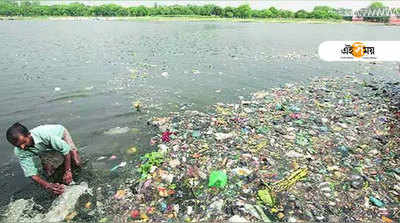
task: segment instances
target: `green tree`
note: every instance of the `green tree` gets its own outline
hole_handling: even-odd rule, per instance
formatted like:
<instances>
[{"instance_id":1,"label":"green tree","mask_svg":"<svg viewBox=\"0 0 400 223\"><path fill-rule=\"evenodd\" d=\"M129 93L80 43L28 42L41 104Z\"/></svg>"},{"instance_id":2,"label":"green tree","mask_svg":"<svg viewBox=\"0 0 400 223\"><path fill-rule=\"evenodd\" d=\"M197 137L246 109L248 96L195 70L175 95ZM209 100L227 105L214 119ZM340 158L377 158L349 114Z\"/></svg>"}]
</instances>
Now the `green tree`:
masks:
<instances>
[{"instance_id":1,"label":"green tree","mask_svg":"<svg viewBox=\"0 0 400 223\"><path fill-rule=\"evenodd\" d=\"M278 15L280 18L292 18L294 17L294 13L290 11L286 10L279 10Z\"/></svg>"},{"instance_id":2,"label":"green tree","mask_svg":"<svg viewBox=\"0 0 400 223\"><path fill-rule=\"evenodd\" d=\"M213 12L215 5L203 5L205 6L200 6L199 9L199 15L204 16L209 16L213 15Z\"/></svg>"},{"instance_id":3,"label":"green tree","mask_svg":"<svg viewBox=\"0 0 400 223\"><path fill-rule=\"evenodd\" d=\"M9 16L15 16L19 15L20 11L18 6L17 4L10 1L0 0L0 15Z\"/></svg>"},{"instance_id":4,"label":"green tree","mask_svg":"<svg viewBox=\"0 0 400 223\"><path fill-rule=\"evenodd\" d=\"M193 13L189 8L185 6L175 5L174 6L170 6L171 15L192 15Z\"/></svg>"},{"instance_id":5,"label":"green tree","mask_svg":"<svg viewBox=\"0 0 400 223\"><path fill-rule=\"evenodd\" d=\"M337 13L335 9L328 6L316 6L312 12L311 11L311 16L312 18L321 19L330 19L328 18L338 19L342 17Z\"/></svg>"},{"instance_id":6,"label":"green tree","mask_svg":"<svg viewBox=\"0 0 400 223\"><path fill-rule=\"evenodd\" d=\"M223 8L222 8L219 6L213 5L212 11L212 15L218 16L222 16L223 14Z\"/></svg>"},{"instance_id":7,"label":"green tree","mask_svg":"<svg viewBox=\"0 0 400 223\"><path fill-rule=\"evenodd\" d=\"M149 15L149 9L144 6L140 6L136 8L136 16L145 16Z\"/></svg>"},{"instance_id":8,"label":"green tree","mask_svg":"<svg viewBox=\"0 0 400 223\"><path fill-rule=\"evenodd\" d=\"M262 18L272 18L273 16L273 12L269 9L264 9L266 10L262 10Z\"/></svg>"},{"instance_id":9,"label":"green tree","mask_svg":"<svg viewBox=\"0 0 400 223\"><path fill-rule=\"evenodd\" d=\"M231 18L234 16L234 8L229 6L228 6L224 8L224 12L223 13L224 17Z\"/></svg>"},{"instance_id":10,"label":"green tree","mask_svg":"<svg viewBox=\"0 0 400 223\"><path fill-rule=\"evenodd\" d=\"M310 13L304 10L300 10L295 13L295 18L308 18L310 17Z\"/></svg>"},{"instance_id":11,"label":"green tree","mask_svg":"<svg viewBox=\"0 0 400 223\"><path fill-rule=\"evenodd\" d=\"M272 18L278 18L279 16L279 10L274 7L270 7L269 10L272 14L271 17Z\"/></svg>"},{"instance_id":12,"label":"green tree","mask_svg":"<svg viewBox=\"0 0 400 223\"><path fill-rule=\"evenodd\" d=\"M247 18L253 17L262 18L294 18L315 18L320 19L335 18L337 19L341 17L335 9L325 6L316 6L312 12L308 12L301 10L295 13L287 10L279 10L273 7L262 10L252 10L249 5L242 5L236 8L228 7L222 8L212 4L201 6L188 5L186 6L175 5L171 6L160 6L148 7L142 6L126 8L115 4L108 4L97 6L88 6L78 3L74 3L67 5L56 5L50 6L40 5L37 0L25 0L19 5L9 0L0 0L0 15L7 16L19 15L24 16L39 16L43 15L52 16L139 16L172 15L189 15L212 16Z\"/></svg>"},{"instance_id":13,"label":"green tree","mask_svg":"<svg viewBox=\"0 0 400 223\"><path fill-rule=\"evenodd\" d=\"M262 18L262 10L252 10L252 17L258 18Z\"/></svg>"},{"instance_id":14,"label":"green tree","mask_svg":"<svg viewBox=\"0 0 400 223\"><path fill-rule=\"evenodd\" d=\"M200 7L199 6L191 5L186 6L192 11L194 15L200 15Z\"/></svg>"},{"instance_id":15,"label":"green tree","mask_svg":"<svg viewBox=\"0 0 400 223\"><path fill-rule=\"evenodd\" d=\"M371 4L368 8L373 9L385 8L385 5L381 2L375 2Z\"/></svg>"},{"instance_id":16,"label":"green tree","mask_svg":"<svg viewBox=\"0 0 400 223\"><path fill-rule=\"evenodd\" d=\"M161 15L161 13L162 7L158 6L158 7L149 8L148 11L148 15L150 16L154 16ZM130 10L130 15L133 16L139 16L137 12L137 7L130 7L129 12Z\"/></svg>"},{"instance_id":17,"label":"green tree","mask_svg":"<svg viewBox=\"0 0 400 223\"><path fill-rule=\"evenodd\" d=\"M68 16L88 16L89 14L89 12L88 7L87 7L83 4L77 3L73 3L68 5L64 8L66 9L65 11ZM50 8L49 11L51 11Z\"/></svg>"},{"instance_id":18,"label":"green tree","mask_svg":"<svg viewBox=\"0 0 400 223\"><path fill-rule=\"evenodd\" d=\"M246 5L242 5L238 7L234 10L234 15L235 17L244 18L250 18L252 15L252 11L249 5L247 3Z\"/></svg>"}]
</instances>

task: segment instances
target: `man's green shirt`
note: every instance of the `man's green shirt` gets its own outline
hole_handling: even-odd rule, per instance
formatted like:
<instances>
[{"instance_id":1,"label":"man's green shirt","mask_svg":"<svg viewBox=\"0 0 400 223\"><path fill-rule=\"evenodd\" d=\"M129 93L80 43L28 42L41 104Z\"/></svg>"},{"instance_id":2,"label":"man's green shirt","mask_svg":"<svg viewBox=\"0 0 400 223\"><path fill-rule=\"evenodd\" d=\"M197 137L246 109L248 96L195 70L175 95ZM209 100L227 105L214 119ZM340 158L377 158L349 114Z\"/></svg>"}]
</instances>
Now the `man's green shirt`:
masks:
<instances>
[{"instance_id":1,"label":"man's green shirt","mask_svg":"<svg viewBox=\"0 0 400 223\"><path fill-rule=\"evenodd\" d=\"M37 127L36 127L30 131L34 141L34 146L30 147L23 150L18 147L14 148L15 155L18 157L20 165L23 170L25 176L30 177L38 174L38 169L34 160L34 157L38 156L41 153L55 150L58 151L64 155L66 155L70 152L71 148L63 139L64 132L65 128L61 125L42 125Z\"/></svg>"}]
</instances>

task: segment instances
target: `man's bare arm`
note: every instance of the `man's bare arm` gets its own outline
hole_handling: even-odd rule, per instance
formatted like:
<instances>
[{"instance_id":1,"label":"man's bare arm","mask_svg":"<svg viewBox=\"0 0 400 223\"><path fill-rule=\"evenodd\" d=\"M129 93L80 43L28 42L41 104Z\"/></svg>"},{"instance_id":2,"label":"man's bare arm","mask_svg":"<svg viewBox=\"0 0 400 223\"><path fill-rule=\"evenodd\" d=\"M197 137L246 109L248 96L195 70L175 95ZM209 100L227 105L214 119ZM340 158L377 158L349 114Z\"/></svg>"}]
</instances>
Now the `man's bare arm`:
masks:
<instances>
[{"instance_id":1,"label":"man's bare arm","mask_svg":"<svg viewBox=\"0 0 400 223\"><path fill-rule=\"evenodd\" d=\"M34 175L36 176L32 176L32 179L36 182L41 186L47 189L50 185L50 183L43 179L38 175Z\"/></svg>"},{"instance_id":2,"label":"man's bare arm","mask_svg":"<svg viewBox=\"0 0 400 223\"><path fill-rule=\"evenodd\" d=\"M64 164L65 168L65 172L70 171L71 171L71 156L69 152L68 154L63 157L65 158L64 161L65 159Z\"/></svg>"},{"instance_id":3,"label":"man's bare arm","mask_svg":"<svg viewBox=\"0 0 400 223\"><path fill-rule=\"evenodd\" d=\"M64 182L68 185L72 182L72 178L71 163L71 153L68 153L65 157L64 162L65 170L63 178Z\"/></svg>"},{"instance_id":4,"label":"man's bare arm","mask_svg":"<svg viewBox=\"0 0 400 223\"><path fill-rule=\"evenodd\" d=\"M32 179L36 182L41 186L46 189L49 190L55 194L62 194L64 192L64 188L63 185L50 183L43 179L38 175L34 175L36 176L32 176Z\"/></svg>"}]
</instances>

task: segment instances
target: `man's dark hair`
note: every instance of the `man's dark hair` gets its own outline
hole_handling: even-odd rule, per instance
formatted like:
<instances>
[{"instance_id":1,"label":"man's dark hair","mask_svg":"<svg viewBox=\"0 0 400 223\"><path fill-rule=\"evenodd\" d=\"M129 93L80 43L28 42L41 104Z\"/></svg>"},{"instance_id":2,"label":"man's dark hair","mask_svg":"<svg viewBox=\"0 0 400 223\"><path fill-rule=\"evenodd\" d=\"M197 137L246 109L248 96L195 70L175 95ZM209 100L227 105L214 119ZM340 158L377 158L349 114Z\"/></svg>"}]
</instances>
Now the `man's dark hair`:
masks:
<instances>
[{"instance_id":1,"label":"man's dark hair","mask_svg":"<svg viewBox=\"0 0 400 223\"><path fill-rule=\"evenodd\" d=\"M15 145L17 142L19 135L28 136L29 134L29 130L23 125L18 122L16 123L15 123L10 127L8 129L6 133L7 140L13 145Z\"/></svg>"}]
</instances>

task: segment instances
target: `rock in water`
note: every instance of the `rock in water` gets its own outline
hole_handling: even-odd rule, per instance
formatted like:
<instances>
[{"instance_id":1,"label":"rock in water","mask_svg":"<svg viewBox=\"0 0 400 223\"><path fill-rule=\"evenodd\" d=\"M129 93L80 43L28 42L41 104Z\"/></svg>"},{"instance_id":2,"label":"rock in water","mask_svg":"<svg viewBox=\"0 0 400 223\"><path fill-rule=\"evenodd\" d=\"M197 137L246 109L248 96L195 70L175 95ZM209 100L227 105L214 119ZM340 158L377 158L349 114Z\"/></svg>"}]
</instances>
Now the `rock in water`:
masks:
<instances>
[{"instance_id":1,"label":"rock in water","mask_svg":"<svg viewBox=\"0 0 400 223\"><path fill-rule=\"evenodd\" d=\"M9 204L7 211L5 212L5 216L8 216L4 219L4 222L27 222L28 220L28 218L26 217L24 212L27 210L33 211L32 210L34 206L34 202L30 199L30 200L19 199Z\"/></svg>"},{"instance_id":2,"label":"rock in water","mask_svg":"<svg viewBox=\"0 0 400 223\"><path fill-rule=\"evenodd\" d=\"M76 203L81 195L88 191L88 186L86 182L83 182L79 185L77 185L66 187L65 192L61 195L55 200L53 202L51 207L49 211L45 216L45 218L41 221L50 222L58 222L63 221L68 214L73 211Z\"/></svg>"},{"instance_id":3,"label":"rock in water","mask_svg":"<svg viewBox=\"0 0 400 223\"><path fill-rule=\"evenodd\" d=\"M32 200L28 200L20 199L10 203L6 212L6 216L5 222L60 222L64 220L67 215L73 211L76 204L80 196L86 192L90 192L88 186L86 182L82 182L80 185L68 186L65 188L65 192L54 200L50 209L47 214L37 214L33 209L35 204ZM28 213L28 215L25 214Z\"/></svg>"}]
</instances>

